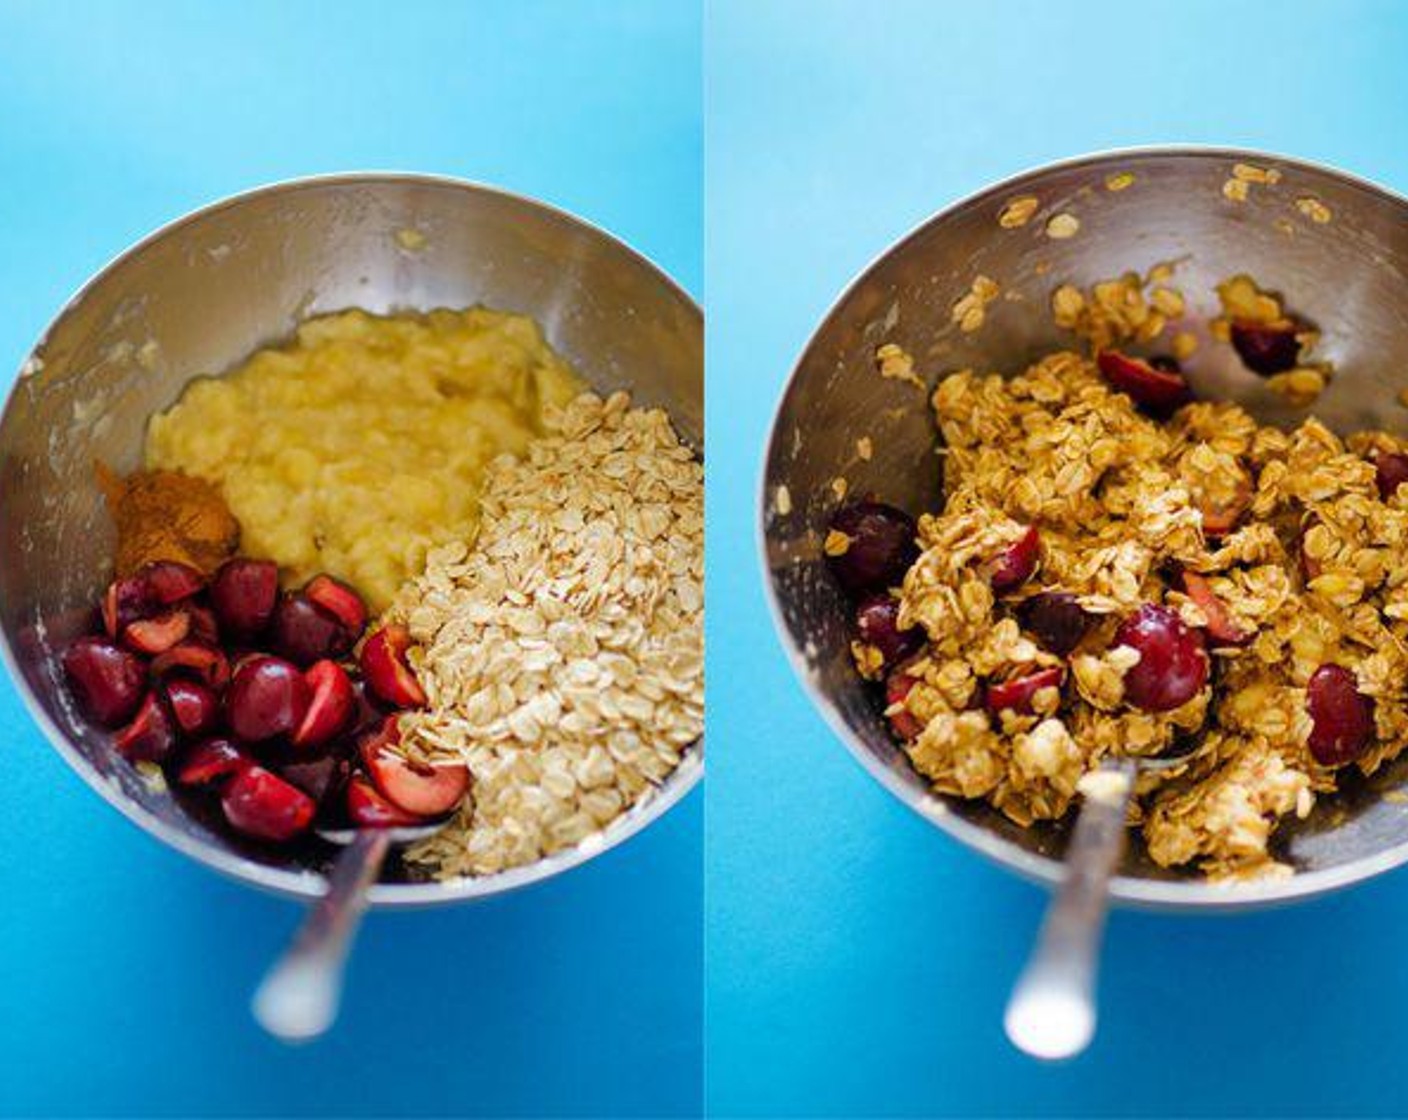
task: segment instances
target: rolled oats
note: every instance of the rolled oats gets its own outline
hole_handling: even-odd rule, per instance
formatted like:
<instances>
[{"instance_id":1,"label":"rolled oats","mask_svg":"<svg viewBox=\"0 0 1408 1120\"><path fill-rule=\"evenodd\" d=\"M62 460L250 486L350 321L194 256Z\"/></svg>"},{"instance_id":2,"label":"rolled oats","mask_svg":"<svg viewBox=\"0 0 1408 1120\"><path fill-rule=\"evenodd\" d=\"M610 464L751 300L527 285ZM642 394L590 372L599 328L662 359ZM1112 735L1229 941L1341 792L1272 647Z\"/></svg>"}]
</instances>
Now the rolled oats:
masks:
<instances>
[{"instance_id":1,"label":"rolled oats","mask_svg":"<svg viewBox=\"0 0 1408 1120\"><path fill-rule=\"evenodd\" d=\"M440 878L494 873L578 844L652 794L701 735L703 723L703 470L690 449L681 444L663 412L632 409L624 393L604 400L586 393L546 418L545 430L521 459L501 458L488 468L481 532L471 548L462 542L432 551L423 574L401 590L389 613L409 626L415 643L410 658L431 702L401 717L401 751L426 764L463 762L473 774L472 796L451 824L406 854Z\"/></svg>"}]
</instances>

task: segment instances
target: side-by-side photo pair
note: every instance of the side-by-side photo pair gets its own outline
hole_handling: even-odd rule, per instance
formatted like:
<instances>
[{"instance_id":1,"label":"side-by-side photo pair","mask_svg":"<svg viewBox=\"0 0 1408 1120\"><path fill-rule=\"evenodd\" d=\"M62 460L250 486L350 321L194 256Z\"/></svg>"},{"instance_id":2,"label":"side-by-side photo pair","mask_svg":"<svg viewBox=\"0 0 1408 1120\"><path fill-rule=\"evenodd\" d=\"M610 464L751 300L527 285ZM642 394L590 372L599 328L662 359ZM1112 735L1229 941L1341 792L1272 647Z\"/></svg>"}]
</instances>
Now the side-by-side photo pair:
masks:
<instances>
[{"instance_id":1,"label":"side-by-side photo pair","mask_svg":"<svg viewBox=\"0 0 1408 1120\"><path fill-rule=\"evenodd\" d=\"M1408 6L1384 0L1130 10L1106 0L984 8L950 2L414 0L404 6L89 0L64 10L0 1L0 370L0 706L11 839L0 848L1 1117L1254 1117L1407 1115L1395 1056L1408 1041L1395 938L1408 919L1408 262L1408 153L1396 132Z\"/></svg>"}]
</instances>

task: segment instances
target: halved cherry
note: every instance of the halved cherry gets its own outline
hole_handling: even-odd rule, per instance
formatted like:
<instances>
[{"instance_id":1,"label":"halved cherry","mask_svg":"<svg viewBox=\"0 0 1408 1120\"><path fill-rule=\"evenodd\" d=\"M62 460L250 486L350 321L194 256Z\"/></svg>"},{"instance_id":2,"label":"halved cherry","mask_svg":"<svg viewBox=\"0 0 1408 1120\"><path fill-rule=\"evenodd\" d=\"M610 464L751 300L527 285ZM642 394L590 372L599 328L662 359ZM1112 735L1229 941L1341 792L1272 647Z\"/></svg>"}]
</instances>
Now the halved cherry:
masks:
<instances>
[{"instance_id":1,"label":"halved cherry","mask_svg":"<svg viewBox=\"0 0 1408 1120\"><path fill-rule=\"evenodd\" d=\"M360 664L364 678L374 693L384 701L399 708L416 708L426 705L427 697L407 662L406 653L412 643L409 631L404 625L390 624L370 636L364 644L360 656Z\"/></svg>"},{"instance_id":2,"label":"halved cherry","mask_svg":"<svg viewBox=\"0 0 1408 1120\"><path fill-rule=\"evenodd\" d=\"M1021 585L1035 572L1040 556L1040 534L1035 525L1027 528L1020 538L997 555L988 565L989 579L993 591L1000 594Z\"/></svg>"},{"instance_id":3,"label":"halved cherry","mask_svg":"<svg viewBox=\"0 0 1408 1120\"><path fill-rule=\"evenodd\" d=\"M1392 497L1402 483L1408 482L1408 455L1394 452L1379 452L1372 457L1376 470L1376 483L1381 499L1386 502Z\"/></svg>"},{"instance_id":4,"label":"halved cherry","mask_svg":"<svg viewBox=\"0 0 1408 1120\"><path fill-rule=\"evenodd\" d=\"M183 670L192 674L217 691L222 689L228 684L230 677L230 666L225 653L217 647L195 640L187 640L179 643L156 657L151 664L151 670L154 676L160 678L174 671Z\"/></svg>"},{"instance_id":5,"label":"halved cherry","mask_svg":"<svg viewBox=\"0 0 1408 1120\"><path fill-rule=\"evenodd\" d=\"M1298 325L1286 318L1276 323L1264 323L1238 318L1231 323L1230 333L1232 345L1247 368L1260 375L1267 376L1290 370L1298 364L1301 346L1297 336Z\"/></svg>"},{"instance_id":6,"label":"halved cherry","mask_svg":"<svg viewBox=\"0 0 1408 1120\"><path fill-rule=\"evenodd\" d=\"M902 739L908 741L915 739L923 730L923 725L919 719L907 710L901 709L889 715L890 724L895 733ZM916 682L914 678L901 672L891 674L886 684L886 700L887 708L903 703Z\"/></svg>"},{"instance_id":7,"label":"halved cherry","mask_svg":"<svg viewBox=\"0 0 1408 1120\"><path fill-rule=\"evenodd\" d=\"M159 561L145 565L136 575L146 582L155 600L163 606L171 606L196 594L204 588L206 581L202 573L190 565L173 561Z\"/></svg>"},{"instance_id":8,"label":"halved cherry","mask_svg":"<svg viewBox=\"0 0 1408 1120\"><path fill-rule=\"evenodd\" d=\"M1308 745L1311 755L1323 766L1336 766L1350 762L1361 755L1372 740L1375 732L1374 701L1358 691L1357 678L1353 672L1337 664L1321 665L1312 675L1307 685L1307 710L1312 722Z\"/></svg>"},{"instance_id":9,"label":"halved cherry","mask_svg":"<svg viewBox=\"0 0 1408 1120\"><path fill-rule=\"evenodd\" d=\"M319 744L330 740L346 727L355 707L355 697L350 679L344 668L330 660L323 660L316 663L303 673L311 695L305 716L292 735L293 745L303 747Z\"/></svg>"},{"instance_id":10,"label":"halved cherry","mask_svg":"<svg viewBox=\"0 0 1408 1120\"><path fill-rule=\"evenodd\" d=\"M381 828L415 826L424 823L422 819L398 807L381 795L365 778L358 775L351 778L347 787L346 803L348 815L356 826L370 828Z\"/></svg>"},{"instance_id":11,"label":"halved cherry","mask_svg":"<svg viewBox=\"0 0 1408 1120\"><path fill-rule=\"evenodd\" d=\"M279 842L286 841L307 830L316 812L316 803L307 794L261 766L251 765L238 773L226 789L221 803L228 822L239 831L256 838Z\"/></svg>"},{"instance_id":12,"label":"halved cherry","mask_svg":"<svg viewBox=\"0 0 1408 1120\"><path fill-rule=\"evenodd\" d=\"M220 723L220 706L218 698L213 690L199 681L181 676L174 676L165 681L161 687L169 709L180 732L186 736L193 738L211 734Z\"/></svg>"},{"instance_id":13,"label":"halved cherry","mask_svg":"<svg viewBox=\"0 0 1408 1120\"><path fill-rule=\"evenodd\" d=\"M188 612L179 609L151 618L141 619L128 625L122 632L123 643L135 651L152 656L165 652L184 640L190 632L191 618Z\"/></svg>"},{"instance_id":14,"label":"halved cherry","mask_svg":"<svg viewBox=\"0 0 1408 1120\"><path fill-rule=\"evenodd\" d=\"M401 809L422 816L436 816L455 808L463 799L469 788L470 776L467 767L458 764L446 766L416 766L385 750L385 740L378 735L366 741L362 748L363 764L379 792Z\"/></svg>"},{"instance_id":15,"label":"halved cherry","mask_svg":"<svg viewBox=\"0 0 1408 1120\"><path fill-rule=\"evenodd\" d=\"M1103 350L1097 356L1097 364L1104 377L1114 388L1127 394L1138 404L1158 415L1170 413L1193 398L1187 379L1179 372L1156 368L1150 363L1115 350Z\"/></svg>"},{"instance_id":16,"label":"halved cherry","mask_svg":"<svg viewBox=\"0 0 1408 1120\"><path fill-rule=\"evenodd\" d=\"M132 717L143 700L145 692L145 671L142 662L133 654L95 635L77 639L64 652L62 662L70 687L80 706L89 717L109 728L119 725Z\"/></svg>"},{"instance_id":17,"label":"halved cherry","mask_svg":"<svg viewBox=\"0 0 1408 1120\"><path fill-rule=\"evenodd\" d=\"M304 593L308 598L340 619L349 632L355 637L360 635L366 624L366 610L361 598L350 586L326 574L320 574L310 581L304 589Z\"/></svg>"},{"instance_id":18,"label":"halved cherry","mask_svg":"<svg viewBox=\"0 0 1408 1120\"><path fill-rule=\"evenodd\" d=\"M1064 669L1060 667L1050 667L1007 681L989 684L984 695L984 706L995 715L1006 709L1022 715L1033 714L1033 699L1038 692L1044 689L1061 687L1064 677Z\"/></svg>"},{"instance_id":19,"label":"halved cherry","mask_svg":"<svg viewBox=\"0 0 1408 1120\"><path fill-rule=\"evenodd\" d=\"M197 744L187 753L177 774L177 779L180 784L188 786L205 786L214 784L236 775L254 763L230 739L217 737L204 740Z\"/></svg>"},{"instance_id":20,"label":"halved cherry","mask_svg":"<svg viewBox=\"0 0 1408 1120\"><path fill-rule=\"evenodd\" d=\"M157 694L153 692L147 695L132 722L117 733L114 744L118 752L130 761L163 761L176 743L176 731L169 712Z\"/></svg>"},{"instance_id":21,"label":"halved cherry","mask_svg":"<svg viewBox=\"0 0 1408 1120\"><path fill-rule=\"evenodd\" d=\"M1212 646L1240 646L1249 641L1253 635L1237 625L1227 607L1212 589L1208 580L1200 574L1185 570L1182 574L1183 587L1190 599L1198 606L1207 619L1205 630Z\"/></svg>"},{"instance_id":22,"label":"halved cherry","mask_svg":"<svg viewBox=\"0 0 1408 1120\"><path fill-rule=\"evenodd\" d=\"M128 576L116 579L108 587L102 603L102 612L105 630L109 636L115 639L132 623L158 612L159 607L147 582L139 577Z\"/></svg>"}]
</instances>

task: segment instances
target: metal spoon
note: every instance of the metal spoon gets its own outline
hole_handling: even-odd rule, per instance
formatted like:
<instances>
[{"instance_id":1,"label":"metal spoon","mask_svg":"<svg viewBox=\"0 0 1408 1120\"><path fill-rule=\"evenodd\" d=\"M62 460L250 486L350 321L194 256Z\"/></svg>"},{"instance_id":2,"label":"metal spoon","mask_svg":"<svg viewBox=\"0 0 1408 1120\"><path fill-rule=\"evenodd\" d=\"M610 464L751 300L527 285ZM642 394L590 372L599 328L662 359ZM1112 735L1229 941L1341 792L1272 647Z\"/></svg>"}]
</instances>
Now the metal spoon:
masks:
<instances>
[{"instance_id":1,"label":"metal spoon","mask_svg":"<svg viewBox=\"0 0 1408 1120\"><path fill-rule=\"evenodd\" d=\"M293 944L270 970L253 997L252 1011L265 1030L287 1042L303 1042L322 1035L336 1019L340 1002L344 967L366 903L366 891L376 880L391 846L406 846L435 834L446 822L425 826L371 829L318 829L318 836L343 848L329 873L328 891L307 916Z\"/></svg>"},{"instance_id":2,"label":"metal spoon","mask_svg":"<svg viewBox=\"0 0 1408 1120\"><path fill-rule=\"evenodd\" d=\"M1155 758L1109 760L1081 783L1085 796L1066 855L1066 873L1045 916L1033 952L1010 997L1003 1022L1008 1037L1016 1047L1034 1057L1052 1061L1080 1054L1093 1039L1097 1018L1095 999L1098 959L1108 905L1107 883L1124 850L1127 835L1126 814L1139 771L1167 769L1187 763L1188 751L1174 755Z\"/></svg>"}]
</instances>

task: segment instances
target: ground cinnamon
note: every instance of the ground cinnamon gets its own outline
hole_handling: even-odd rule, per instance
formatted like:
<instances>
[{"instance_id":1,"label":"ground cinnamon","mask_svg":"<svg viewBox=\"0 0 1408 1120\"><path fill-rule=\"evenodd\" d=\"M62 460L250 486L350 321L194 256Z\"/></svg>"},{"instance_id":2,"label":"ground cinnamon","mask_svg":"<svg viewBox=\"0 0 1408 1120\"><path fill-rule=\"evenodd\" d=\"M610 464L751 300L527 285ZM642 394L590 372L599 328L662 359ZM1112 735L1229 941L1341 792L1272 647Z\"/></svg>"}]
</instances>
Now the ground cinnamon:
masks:
<instances>
[{"instance_id":1,"label":"ground cinnamon","mask_svg":"<svg viewBox=\"0 0 1408 1120\"><path fill-rule=\"evenodd\" d=\"M240 527L217 489L203 480L172 471L138 471L124 478L101 463L95 464L99 487L103 491L117 530L116 570L119 575L128 575L148 563L163 559L186 563L209 575L238 549Z\"/></svg>"}]
</instances>

